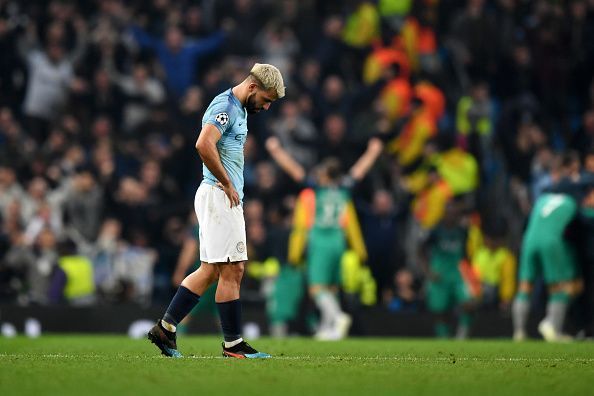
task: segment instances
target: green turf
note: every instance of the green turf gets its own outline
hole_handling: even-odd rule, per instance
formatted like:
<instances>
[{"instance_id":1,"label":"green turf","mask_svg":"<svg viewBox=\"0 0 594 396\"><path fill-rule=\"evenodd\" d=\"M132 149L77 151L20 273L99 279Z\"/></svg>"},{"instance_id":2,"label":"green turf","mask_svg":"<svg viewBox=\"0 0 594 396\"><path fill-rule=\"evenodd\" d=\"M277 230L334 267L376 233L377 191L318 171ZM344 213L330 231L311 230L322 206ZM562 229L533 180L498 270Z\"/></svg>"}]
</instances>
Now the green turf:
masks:
<instances>
[{"instance_id":1,"label":"green turf","mask_svg":"<svg viewBox=\"0 0 594 396\"><path fill-rule=\"evenodd\" d=\"M393 339L354 339L333 343L316 342L308 339L294 339L280 340L262 339L253 343L256 347L273 354L275 358L264 360L241 360L220 358L219 339L212 337L183 337L179 343L185 359L168 359L158 355L156 349L145 340L133 340L116 336L47 336L37 339L0 339L0 395L176 395L244 394L289 395L331 394L350 395L482 395L594 395L594 343L548 344L536 341L518 344L507 341L471 341L467 342Z\"/></svg>"}]
</instances>

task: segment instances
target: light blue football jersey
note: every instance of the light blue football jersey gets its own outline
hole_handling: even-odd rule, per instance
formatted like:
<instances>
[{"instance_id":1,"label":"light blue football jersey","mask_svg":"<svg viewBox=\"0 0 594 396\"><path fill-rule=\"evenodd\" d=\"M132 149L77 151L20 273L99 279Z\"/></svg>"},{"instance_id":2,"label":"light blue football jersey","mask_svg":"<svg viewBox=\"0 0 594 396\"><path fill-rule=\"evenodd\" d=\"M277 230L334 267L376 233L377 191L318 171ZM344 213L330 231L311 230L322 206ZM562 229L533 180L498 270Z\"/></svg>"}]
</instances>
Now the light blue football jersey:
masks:
<instances>
[{"instance_id":1,"label":"light blue football jersey","mask_svg":"<svg viewBox=\"0 0 594 396\"><path fill-rule=\"evenodd\" d=\"M247 135L248 130L247 125L247 112L243 107L237 97L234 96L230 88L214 98L207 109L202 120L202 127L207 124L211 124L215 126L222 135L220 140L217 143L217 148L220 156L221 162L239 195L240 200L243 200L244 172L244 155L243 150ZM204 164L203 166L203 183L214 185L219 181L216 178Z\"/></svg>"}]
</instances>

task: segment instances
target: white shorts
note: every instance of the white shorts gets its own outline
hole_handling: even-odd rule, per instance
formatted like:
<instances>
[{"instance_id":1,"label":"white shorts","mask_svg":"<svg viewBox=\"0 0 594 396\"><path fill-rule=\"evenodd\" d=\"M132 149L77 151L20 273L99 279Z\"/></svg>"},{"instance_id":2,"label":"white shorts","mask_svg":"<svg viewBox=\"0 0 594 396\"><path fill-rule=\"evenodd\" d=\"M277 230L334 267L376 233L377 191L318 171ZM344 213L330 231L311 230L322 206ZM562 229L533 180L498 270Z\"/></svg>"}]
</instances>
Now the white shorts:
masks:
<instances>
[{"instance_id":1,"label":"white shorts","mask_svg":"<svg viewBox=\"0 0 594 396\"><path fill-rule=\"evenodd\" d=\"M221 263L247 261L246 234L245 223L242 206L238 205L230 208L230 202L223 190L215 186L202 183L197 190L194 205L199 225L200 261L208 263Z\"/></svg>"}]
</instances>

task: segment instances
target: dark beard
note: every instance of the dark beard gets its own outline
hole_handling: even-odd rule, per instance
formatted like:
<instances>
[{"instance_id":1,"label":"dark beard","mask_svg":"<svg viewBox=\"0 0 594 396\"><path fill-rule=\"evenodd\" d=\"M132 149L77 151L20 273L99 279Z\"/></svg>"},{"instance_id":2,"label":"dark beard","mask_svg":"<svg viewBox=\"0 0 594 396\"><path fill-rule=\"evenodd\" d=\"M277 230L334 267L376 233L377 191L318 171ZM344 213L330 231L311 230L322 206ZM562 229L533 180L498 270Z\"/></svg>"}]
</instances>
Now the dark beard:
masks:
<instances>
[{"instance_id":1,"label":"dark beard","mask_svg":"<svg viewBox=\"0 0 594 396\"><path fill-rule=\"evenodd\" d=\"M258 109L255 107L254 100L254 96L252 96L247 99L247 101L245 107L248 114L253 114L257 113L260 109Z\"/></svg>"}]
</instances>

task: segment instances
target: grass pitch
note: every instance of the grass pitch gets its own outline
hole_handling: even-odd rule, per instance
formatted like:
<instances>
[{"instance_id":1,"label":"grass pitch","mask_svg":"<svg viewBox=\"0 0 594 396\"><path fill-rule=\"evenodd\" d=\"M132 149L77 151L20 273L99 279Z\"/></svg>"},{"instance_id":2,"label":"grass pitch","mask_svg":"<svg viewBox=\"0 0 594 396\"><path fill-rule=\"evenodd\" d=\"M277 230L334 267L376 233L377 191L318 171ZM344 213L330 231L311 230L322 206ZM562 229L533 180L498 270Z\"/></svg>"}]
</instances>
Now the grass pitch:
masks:
<instances>
[{"instance_id":1,"label":"grass pitch","mask_svg":"<svg viewBox=\"0 0 594 396\"><path fill-rule=\"evenodd\" d=\"M118 336L63 336L28 338L0 339L0 395L177 395L241 394L298 395L467 395L594 395L594 343L550 344L535 341L518 344L507 341L471 341L467 342L395 339L354 339L338 342L318 342L300 338L283 340L261 339L253 342L254 346L275 356L271 359L263 360L223 359L220 355L220 339L216 337L181 337L178 344L186 358L169 359L159 355L157 349L146 340L133 340Z\"/></svg>"}]
</instances>

